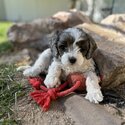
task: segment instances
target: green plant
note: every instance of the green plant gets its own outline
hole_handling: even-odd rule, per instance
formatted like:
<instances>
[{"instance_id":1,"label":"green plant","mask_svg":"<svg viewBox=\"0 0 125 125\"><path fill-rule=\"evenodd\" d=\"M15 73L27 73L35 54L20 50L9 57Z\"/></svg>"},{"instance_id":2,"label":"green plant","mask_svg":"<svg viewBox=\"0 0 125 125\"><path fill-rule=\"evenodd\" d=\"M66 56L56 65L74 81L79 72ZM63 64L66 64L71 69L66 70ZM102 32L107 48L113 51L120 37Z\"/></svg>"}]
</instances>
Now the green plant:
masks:
<instances>
[{"instance_id":1,"label":"green plant","mask_svg":"<svg viewBox=\"0 0 125 125\"><path fill-rule=\"evenodd\" d=\"M12 108L12 105L16 103L17 99L18 98L24 96L26 93L27 92L23 90L25 90L25 86L23 86L20 82L20 76L18 74L20 73L17 73L16 68L14 65L0 65L0 125L2 124L3 125L15 125L19 122L13 117L14 112Z\"/></svg>"},{"instance_id":2,"label":"green plant","mask_svg":"<svg viewBox=\"0 0 125 125\"><path fill-rule=\"evenodd\" d=\"M13 24L10 22L0 22L0 53L2 53L6 51L11 49L12 48L12 44L8 41L7 37L6 33L7 35L7 32L8 28Z\"/></svg>"}]
</instances>

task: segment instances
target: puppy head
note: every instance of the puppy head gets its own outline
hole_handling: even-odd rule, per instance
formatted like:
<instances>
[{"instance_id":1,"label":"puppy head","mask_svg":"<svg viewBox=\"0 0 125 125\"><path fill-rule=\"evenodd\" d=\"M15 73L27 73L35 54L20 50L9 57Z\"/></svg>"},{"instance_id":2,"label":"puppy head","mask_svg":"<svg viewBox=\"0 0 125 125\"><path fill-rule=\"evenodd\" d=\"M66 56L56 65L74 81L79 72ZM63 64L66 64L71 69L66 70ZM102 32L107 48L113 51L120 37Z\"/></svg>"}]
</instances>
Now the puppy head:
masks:
<instances>
[{"instance_id":1,"label":"puppy head","mask_svg":"<svg viewBox=\"0 0 125 125\"><path fill-rule=\"evenodd\" d=\"M68 29L61 31L56 31L56 32L52 34L50 45L51 51L52 49L53 56L61 61L63 65L70 66L82 65L84 60L86 59L90 59L92 56L97 47L95 42L91 36L90 36L82 30L78 28L68 28Z\"/></svg>"}]
</instances>

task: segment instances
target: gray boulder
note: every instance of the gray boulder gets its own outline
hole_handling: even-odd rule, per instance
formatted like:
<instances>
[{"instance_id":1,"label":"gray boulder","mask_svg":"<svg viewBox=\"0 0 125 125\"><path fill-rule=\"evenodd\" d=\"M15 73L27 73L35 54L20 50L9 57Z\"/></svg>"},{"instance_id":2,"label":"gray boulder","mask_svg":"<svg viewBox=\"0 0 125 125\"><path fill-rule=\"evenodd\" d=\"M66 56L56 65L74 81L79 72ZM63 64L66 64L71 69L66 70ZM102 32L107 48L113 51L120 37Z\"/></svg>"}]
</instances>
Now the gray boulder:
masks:
<instances>
[{"instance_id":1,"label":"gray boulder","mask_svg":"<svg viewBox=\"0 0 125 125\"><path fill-rule=\"evenodd\" d=\"M111 28L115 30L124 34L125 34L125 14L112 14L114 15L110 15L101 21L101 24L109 28Z\"/></svg>"},{"instance_id":2,"label":"gray boulder","mask_svg":"<svg viewBox=\"0 0 125 125\"><path fill-rule=\"evenodd\" d=\"M22 63L23 64L30 64L31 60L29 53L30 52L26 49L21 50L23 51L13 52L8 54L7 52L7 54L3 54L0 58L0 65L5 64L17 64L17 65Z\"/></svg>"},{"instance_id":3,"label":"gray boulder","mask_svg":"<svg viewBox=\"0 0 125 125\"><path fill-rule=\"evenodd\" d=\"M85 23L83 22L91 23L90 19L84 14L82 12L78 11L71 11L67 12L59 12L52 16L44 19L37 19L30 23L17 23L12 25L9 29L7 34L8 38L10 41L20 43L33 41L37 41L41 39L43 39L43 36L44 38L46 34L50 33L55 30L69 28L67 27L72 27L77 25L80 24Z\"/></svg>"},{"instance_id":4,"label":"gray boulder","mask_svg":"<svg viewBox=\"0 0 125 125\"><path fill-rule=\"evenodd\" d=\"M91 103L85 99L81 96L77 95L74 94L73 96L72 94L70 95L69 96L62 99L61 97L60 101L61 105L64 105L65 110L65 114L70 117L70 118L74 120L74 125L121 125L123 121L118 118L112 115L105 110L103 106L96 104Z\"/></svg>"},{"instance_id":5,"label":"gray boulder","mask_svg":"<svg viewBox=\"0 0 125 125\"><path fill-rule=\"evenodd\" d=\"M110 30L109 28L105 27L95 24L85 24L78 26L82 28L87 32L92 35L96 42L98 46L98 50L94 53L93 57L99 69L100 73L100 74L102 77L102 81L101 83L102 87L107 88L112 88L117 86L125 82L125 35L117 31L112 29Z\"/></svg>"}]
</instances>

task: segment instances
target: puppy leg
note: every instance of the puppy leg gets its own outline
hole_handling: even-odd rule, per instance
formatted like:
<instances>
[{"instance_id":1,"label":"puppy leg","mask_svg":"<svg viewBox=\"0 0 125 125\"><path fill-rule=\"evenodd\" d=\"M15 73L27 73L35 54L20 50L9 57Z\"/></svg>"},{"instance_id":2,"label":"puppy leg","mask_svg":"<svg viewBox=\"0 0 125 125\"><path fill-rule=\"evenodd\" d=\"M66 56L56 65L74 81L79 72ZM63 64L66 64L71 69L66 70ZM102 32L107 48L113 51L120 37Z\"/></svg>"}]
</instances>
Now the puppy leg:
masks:
<instances>
[{"instance_id":1,"label":"puppy leg","mask_svg":"<svg viewBox=\"0 0 125 125\"><path fill-rule=\"evenodd\" d=\"M95 73L94 72L90 72L86 74L86 84L87 94L85 98L87 99L91 102L98 103L102 101L103 100L103 96L101 91L100 88L99 83L99 79Z\"/></svg>"},{"instance_id":2,"label":"puppy leg","mask_svg":"<svg viewBox=\"0 0 125 125\"><path fill-rule=\"evenodd\" d=\"M23 75L28 77L29 76L37 76L38 75L43 71L49 67L51 60L51 58L52 54L50 49L48 49L44 50L40 55L39 58L38 58L33 66L26 69L23 73Z\"/></svg>"},{"instance_id":3,"label":"puppy leg","mask_svg":"<svg viewBox=\"0 0 125 125\"><path fill-rule=\"evenodd\" d=\"M44 82L48 89L49 88L58 87L59 86L61 82L60 81L61 70L61 66L59 62L55 60L54 60L50 66L48 72L48 73L45 80L44 81Z\"/></svg>"}]
</instances>

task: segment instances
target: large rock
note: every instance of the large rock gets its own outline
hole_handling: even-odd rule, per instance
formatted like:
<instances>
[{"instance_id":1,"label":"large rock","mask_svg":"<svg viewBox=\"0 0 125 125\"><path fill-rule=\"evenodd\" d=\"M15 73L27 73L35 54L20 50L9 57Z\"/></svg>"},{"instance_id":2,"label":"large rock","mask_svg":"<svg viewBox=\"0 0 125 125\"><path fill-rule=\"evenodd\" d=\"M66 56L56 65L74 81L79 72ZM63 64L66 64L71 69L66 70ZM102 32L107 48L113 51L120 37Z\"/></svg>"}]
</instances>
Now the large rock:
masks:
<instances>
[{"instance_id":1,"label":"large rock","mask_svg":"<svg viewBox=\"0 0 125 125\"><path fill-rule=\"evenodd\" d=\"M100 25L92 24L84 24L82 25L78 26L84 29L90 34L91 34L97 43L99 49L95 52L94 57L93 57L98 66L101 76L103 77L102 82L102 87L110 88L115 87L119 85L124 82L125 82L125 35L117 31L113 30L111 30L108 28L101 27Z\"/></svg>"},{"instance_id":2,"label":"large rock","mask_svg":"<svg viewBox=\"0 0 125 125\"><path fill-rule=\"evenodd\" d=\"M62 105L64 105L65 109L66 116L67 115L75 121L74 125L121 125L122 123L122 121L116 117L111 115L105 110L103 106L96 104L91 103L83 98L82 96L75 95L71 95L71 96L66 97L63 99L61 99Z\"/></svg>"},{"instance_id":3,"label":"large rock","mask_svg":"<svg viewBox=\"0 0 125 125\"><path fill-rule=\"evenodd\" d=\"M5 64L13 64L22 65L26 65L31 63L31 58L28 50L26 49L24 49L21 51L16 52L18 51L14 52L12 52L8 54L8 53L1 56L0 57L0 65Z\"/></svg>"},{"instance_id":4,"label":"large rock","mask_svg":"<svg viewBox=\"0 0 125 125\"><path fill-rule=\"evenodd\" d=\"M110 15L101 21L101 24L108 27L116 30L125 34L125 14L112 14L114 15Z\"/></svg>"},{"instance_id":5,"label":"large rock","mask_svg":"<svg viewBox=\"0 0 125 125\"><path fill-rule=\"evenodd\" d=\"M0 57L0 65L5 64L10 64L8 65L12 64L16 64L17 66L28 65L32 64L35 60L36 62L36 58L38 58L38 51L37 51L34 49L23 49L21 50L16 50L9 53L2 54Z\"/></svg>"},{"instance_id":6,"label":"large rock","mask_svg":"<svg viewBox=\"0 0 125 125\"><path fill-rule=\"evenodd\" d=\"M38 19L30 23L19 23L12 25L8 31L8 38L10 41L22 43L22 42L31 41L36 41L42 39L46 34L50 33L55 30L69 28L67 27L72 27L76 25L81 24L85 22L91 23L89 22L91 22L89 18L85 15L81 13L83 12L77 11L71 11L67 12L59 12L54 15L51 17L43 19Z\"/></svg>"},{"instance_id":7,"label":"large rock","mask_svg":"<svg viewBox=\"0 0 125 125\"><path fill-rule=\"evenodd\" d=\"M74 10L73 12L73 10L69 12L64 12L64 11L56 13L57 14L53 15L53 17L59 19L60 20L68 26L66 27L72 27L78 25L76 24L81 24L85 22L87 23L91 23L90 19L83 13L80 11L76 11Z\"/></svg>"}]
</instances>

